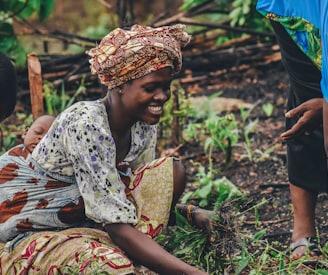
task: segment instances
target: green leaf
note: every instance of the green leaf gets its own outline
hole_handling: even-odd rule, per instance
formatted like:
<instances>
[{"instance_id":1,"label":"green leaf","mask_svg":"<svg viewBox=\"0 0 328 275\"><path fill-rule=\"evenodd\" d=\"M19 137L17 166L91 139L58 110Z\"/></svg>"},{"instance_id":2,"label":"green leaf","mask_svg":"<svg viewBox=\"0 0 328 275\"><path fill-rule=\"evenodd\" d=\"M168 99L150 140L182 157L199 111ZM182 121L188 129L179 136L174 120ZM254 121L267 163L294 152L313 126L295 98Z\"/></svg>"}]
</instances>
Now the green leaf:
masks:
<instances>
[{"instance_id":1,"label":"green leaf","mask_svg":"<svg viewBox=\"0 0 328 275\"><path fill-rule=\"evenodd\" d=\"M246 20L246 18L244 17L240 17L238 21L238 25L241 26L243 26L245 24Z\"/></svg>"},{"instance_id":2,"label":"green leaf","mask_svg":"<svg viewBox=\"0 0 328 275\"><path fill-rule=\"evenodd\" d=\"M176 224L181 227L185 227L184 226L188 225L188 222L186 218L181 214L180 213L176 208L175 210L176 220Z\"/></svg>"},{"instance_id":3,"label":"green leaf","mask_svg":"<svg viewBox=\"0 0 328 275\"><path fill-rule=\"evenodd\" d=\"M55 0L44 0L42 1L41 1L39 13L38 13L40 21L44 21L50 14L53 11L55 2L53 1Z\"/></svg>"},{"instance_id":4,"label":"green leaf","mask_svg":"<svg viewBox=\"0 0 328 275\"><path fill-rule=\"evenodd\" d=\"M220 203L228 199L230 199L243 196L242 195L242 192L229 180L225 177L221 177L223 178L216 179L213 183L214 186L216 187L217 191L219 194L217 201L219 203Z\"/></svg>"},{"instance_id":5,"label":"green leaf","mask_svg":"<svg viewBox=\"0 0 328 275\"><path fill-rule=\"evenodd\" d=\"M232 4L233 7L237 7L243 5L243 4L245 0L234 0Z\"/></svg>"},{"instance_id":6,"label":"green leaf","mask_svg":"<svg viewBox=\"0 0 328 275\"><path fill-rule=\"evenodd\" d=\"M12 133L11 133L5 137L3 141L3 146L6 148L12 148L14 146L17 139L16 135L15 135Z\"/></svg>"},{"instance_id":7,"label":"green leaf","mask_svg":"<svg viewBox=\"0 0 328 275\"><path fill-rule=\"evenodd\" d=\"M190 191L186 193L181 199L181 203L185 203L191 198L194 193L195 192Z\"/></svg>"},{"instance_id":8,"label":"green leaf","mask_svg":"<svg viewBox=\"0 0 328 275\"><path fill-rule=\"evenodd\" d=\"M207 184L209 185L206 185L203 187L197 190L197 195L198 193L199 197L205 199L203 198L207 198L207 197L210 193L212 189L212 185L211 184Z\"/></svg>"},{"instance_id":9,"label":"green leaf","mask_svg":"<svg viewBox=\"0 0 328 275\"><path fill-rule=\"evenodd\" d=\"M14 30L12 24L9 22L2 21L2 23L0 20L0 34L1 32L0 38L11 36L15 35L14 34Z\"/></svg>"},{"instance_id":10,"label":"green leaf","mask_svg":"<svg viewBox=\"0 0 328 275\"><path fill-rule=\"evenodd\" d=\"M212 138L208 137L205 142L204 145L204 150L207 151L208 151L209 148L213 147L213 145L214 143Z\"/></svg>"},{"instance_id":11,"label":"green leaf","mask_svg":"<svg viewBox=\"0 0 328 275\"><path fill-rule=\"evenodd\" d=\"M253 238L256 240L258 240L262 238L266 233L266 229L263 229L253 235Z\"/></svg>"},{"instance_id":12,"label":"green leaf","mask_svg":"<svg viewBox=\"0 0 328 275\"><path fill-rule=\"evenodd\" d=\"M27 57L27 53L25 49L20 43L18 40L17 40L14 47L12 49L10 53L11 56L15 58L15 65L18 67L23 67L26 65Z\"/></svg>"},{"instance_id":13,"label":"green leaf","mask_svg":"<svg viewBox=\"0 0 328 275\"><path fill-rule=\"evenodd\" d=\"M0 38L0 51L7 53L11 51L12 48L16 45L17 41L15 38L16 37L2 37L4 38Z\"/></svg>"},{"instance_id":14,"label":"green leaf","mask_svg":"<svg viewBox=\"0 0 328 275\"><path fill-rule=\"evenodd\" d=\"M207 1L208 0L184 0L183 3L183 4L180 8L180 9L185 11L191 9L193 7L203 3Z\"/></svg>"},{"instance_id":15,"label":"green leaf","mask_svg":"<svg viewBox=\"0 0 328 275\"><path fill-rule=\"evenodd\" d=\"M279 271L283 271L285 268L285 255L281 254L280 253L279 264Z\"/></svg>"},{"instance_id":16,"label":"green leaf","mask_svg":"<svg viewBox=\"0 0 328 275\"><path fill-rule=\"evenodd\" d=\"M30 0L26 2L26 1L21 2L20 5L18 5L15 7L16 11L20 11L18 15L18 17L22 19L26 19L32 15L34 13L39 11L40 7L40 0Z\"/></svg>"},{"instance_id":17,"label":"green leaf","mask_svg":"<svg viewBox=\"0 0 328 275\"><path fill-rule=\"evenodd\" d=\"M244 3L242 7L242 13L245 15L249 13L250 11L250 5L248 3Z\"/></svg>"},{"instance_id":18,"label":"green leaf","mask_svg":"<svg viewBox=\"0 0 328 275\"><path fill-rule=\"evenodd\" d=\"M269 103L264 104L262 105L262 109L267 117L270 117L272 115L274 108L273 104Z\"/></svg>"},{"instance_id":19,"label":"green leaf","mask_svg":"<svg viewBox=\"0 0 328 275\"><path fill-rule=\"evenodd\" d=\"M238 265L235 275L237 275L241 273L248 265L250 261L250 258L248 257L243 258L240 262L239 267Z\"/></svg>"},{"instance_id":20,"label":"green leaf","mask_svg":"<svg viewBox=\"0 0 328 275\"><path fill-rule=\"evenodd\" d=\"M236 8L232 10L229 14L229 16L231 19L235 19L236 20L239 16L241 12L242 8L241 10L241 7L236 7Z\"/></svg>"}]
</instances>

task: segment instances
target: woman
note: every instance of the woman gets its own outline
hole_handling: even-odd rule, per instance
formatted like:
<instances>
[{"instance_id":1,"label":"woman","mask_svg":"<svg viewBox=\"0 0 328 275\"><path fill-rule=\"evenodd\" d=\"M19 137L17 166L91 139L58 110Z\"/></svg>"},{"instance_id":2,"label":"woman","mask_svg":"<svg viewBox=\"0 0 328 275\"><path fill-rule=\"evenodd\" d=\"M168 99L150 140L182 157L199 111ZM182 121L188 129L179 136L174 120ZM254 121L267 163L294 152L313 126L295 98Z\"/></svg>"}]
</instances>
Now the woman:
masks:
<instances>
[{"instance_id":1,"label":"woman","mask_svg":"<svg viewBox=\"0 0 328 275\"><path fill-rule=\"evenodd\" d=\"M108 94L102 100L79 102L72 106L59 115L46 135L32 153L32 160L29 166L32 177L25 182L34 182L21 190L18 184L15 192L4 184L0 185L0 203L14 208L12 217L16 222L14 227L10 219L0 222L0 232L8 232L6 238L1 237L1 241L6 243L6 250L1 253L1 266L3 274L12 273L15 269L26 273L51 274L55 272L74 274L129 274L137 272L136 266L141 265L157 273L164 274L207 274L202 271L181 261L167 252L153 240L169 222L174 222L174 208L185 187L185 171L181 163L173 158L163 158L155 160L156 128L163 111L163 106L170 96L170 84L172 75L181 69L181 48L189 42L190 38L182 25L169 26L154 28L135 25L130 30L116 29L105 37L98 46L89 51L92 72L98 75L101 83L108 87ZM209 232L212 230L211 219L201 210L193 206L179 206L180 211L187 216L189 221Z\"/></svg>"},{"instance_id":2,"label":"woman","mask_svg":"<svg viewBox=\"0 0 328 275\"><path fill-rule=\"evenodd\" d=\"M315 210L318 193L328 191L328 179L322 120L322 114L323 104L328 97L327 85L328 77L327 62L328 58L327 51L328 3L327 1L315 1L307 0L302 2L295 0L258 0L257 9L271 21L281 50L282 60L290 79L290 89L288 95L288 100L286 118L286 131L281 135L281 139L287 141L287 163L290 186L291 197L293 205L294 224L292 233L291 254L292 258L296 259L306 255L308 248L312 256L321 255L318 242L315 221ZM326 127L328 132L328 122Z\"/></svg>"}]
</instances>

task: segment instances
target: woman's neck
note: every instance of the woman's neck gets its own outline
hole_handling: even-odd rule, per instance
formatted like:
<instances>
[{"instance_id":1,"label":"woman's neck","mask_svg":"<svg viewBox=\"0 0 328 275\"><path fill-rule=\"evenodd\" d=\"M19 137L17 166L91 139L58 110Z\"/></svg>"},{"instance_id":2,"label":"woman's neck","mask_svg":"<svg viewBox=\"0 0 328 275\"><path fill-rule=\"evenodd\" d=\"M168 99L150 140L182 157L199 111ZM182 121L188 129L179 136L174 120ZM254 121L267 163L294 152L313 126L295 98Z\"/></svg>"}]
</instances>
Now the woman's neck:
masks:
<instances>
[{"instance_id":1,"label":"woman's neck","mask_svg":"<svg viewBox=\"0 0 328 275\"><path fill-rule=\"evenodd\" d=\"M121 103L119 96L116 91L111 91L107 93L107 94L102 100L106 108L106 110L110 127L112 133L114 133L118 136L122 136L126 135L127 132L130 132L131 127L133 126L135 122L131 121L124 112L124 110L123 106L119 106L122 104Z\"/></svg>"}]
</instances>

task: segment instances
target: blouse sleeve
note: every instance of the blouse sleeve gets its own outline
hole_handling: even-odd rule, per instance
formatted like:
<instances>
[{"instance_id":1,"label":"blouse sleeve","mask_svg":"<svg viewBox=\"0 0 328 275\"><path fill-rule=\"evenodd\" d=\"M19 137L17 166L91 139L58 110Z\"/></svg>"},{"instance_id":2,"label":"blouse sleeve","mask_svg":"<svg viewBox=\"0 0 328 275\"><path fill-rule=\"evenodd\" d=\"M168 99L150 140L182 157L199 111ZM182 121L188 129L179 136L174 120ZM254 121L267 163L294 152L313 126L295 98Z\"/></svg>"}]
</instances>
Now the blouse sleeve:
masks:
<instances>
[{"instance_id":1,"label":"blouse sleeve","mask_svg":"<svg viewBox=\"0 0 328 275\"><path fill-rule=\"evenodd\" d=\"M67 157L73 165L74 172L79 189L84 200L86 216L99 223L103 223L107 224L114 223L137 223L136 208L127 198L124 191L125 187L121 180L116 167L116 151L114 141L107 123L104 119L87 116L86 118L79 117L71 126L65 128L65 132L64 145Z\"/></svg>"}]
</instances>

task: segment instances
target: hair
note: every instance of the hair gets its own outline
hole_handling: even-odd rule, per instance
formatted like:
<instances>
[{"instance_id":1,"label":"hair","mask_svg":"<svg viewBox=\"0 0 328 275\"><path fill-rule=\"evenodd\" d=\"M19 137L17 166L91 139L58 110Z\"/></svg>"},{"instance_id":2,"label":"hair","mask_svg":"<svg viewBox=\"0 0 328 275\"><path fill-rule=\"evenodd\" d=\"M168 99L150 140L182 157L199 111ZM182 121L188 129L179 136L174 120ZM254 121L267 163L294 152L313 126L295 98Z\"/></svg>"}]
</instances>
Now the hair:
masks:
<instances>
[{"instance_id":1,"label":"hair","mask_svg":"<svg viewBox=\"0 0 328 275\"><path fill-rule=\"evenodd\" d=\"M0 93L0 105L1 103L0 112L0 121L8 117L13 111L16 104L17 96L17 82L16 71L14 66L9 58L4 54L0 52L0 88L1 86Z\"/></svg>"}]
</instances>

